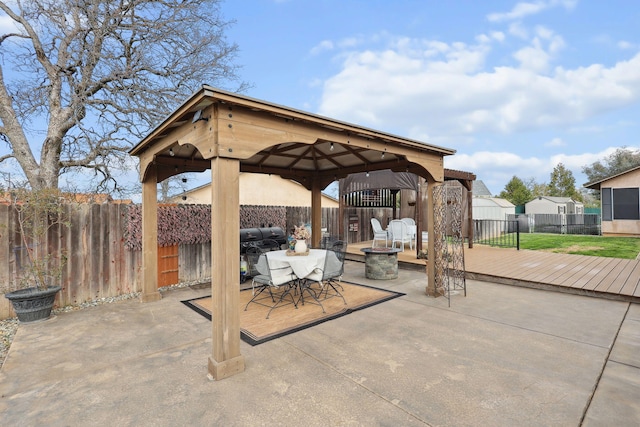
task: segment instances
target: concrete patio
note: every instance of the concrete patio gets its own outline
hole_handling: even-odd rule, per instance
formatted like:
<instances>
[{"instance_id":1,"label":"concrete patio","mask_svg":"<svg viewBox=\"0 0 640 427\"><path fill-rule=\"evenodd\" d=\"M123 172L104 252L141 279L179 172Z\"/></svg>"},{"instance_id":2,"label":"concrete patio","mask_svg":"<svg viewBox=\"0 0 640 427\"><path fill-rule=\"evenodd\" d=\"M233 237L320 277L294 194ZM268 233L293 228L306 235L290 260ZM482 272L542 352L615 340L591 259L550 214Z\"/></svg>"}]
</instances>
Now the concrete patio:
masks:
<instances>
[{"instance_id":1,"label":"concrete patio","mask_svg":"<svg viewBox=\"0 0 640 427\"><path fill-rule=\"evenodd\" d=\"M54 319L41 323L20 326L0 375L0 411L3 425L91 426L160 426L191 425L250 426L260 425L355 426L387 425L392 426L640 426L640 309L638 304L467 280L468 296L453 295L450 308L445 298L430 298L425 295L426 273L401 269L397 280L367 281L362 263L347 262L345 280L396 290L407 295L254 347L242 342L241 350L246 359L246 371L218 382L207 379L207 360L211 352L211 323L179 302L209 293L209 289L184 288L164 293L164 299L151 303L128 301L57 315Z\"/></svg>"}]
</instances>

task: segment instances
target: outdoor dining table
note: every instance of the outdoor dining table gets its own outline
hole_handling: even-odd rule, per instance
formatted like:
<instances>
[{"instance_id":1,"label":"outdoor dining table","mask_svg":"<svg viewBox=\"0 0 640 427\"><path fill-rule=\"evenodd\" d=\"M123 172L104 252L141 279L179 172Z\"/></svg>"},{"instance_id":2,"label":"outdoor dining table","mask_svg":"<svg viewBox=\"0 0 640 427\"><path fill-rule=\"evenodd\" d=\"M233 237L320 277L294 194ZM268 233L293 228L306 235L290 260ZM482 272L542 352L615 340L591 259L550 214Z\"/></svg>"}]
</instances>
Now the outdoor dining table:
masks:
<instances>
[{"instance_id":1,"label":"outdoor dining table","mask_svg":"<svg viewBox=\"0 0 640 427\"><path fill-rule=\"evenodd\" d=\"M266 252L272 277L283 275L289 275L292 273L299 279L304 279L313 273L318 269L323 270L327 251L324 249L310 249L306 255L295 255L290 253L286 250L274 251Z\"/></svg>"}]
</instances>

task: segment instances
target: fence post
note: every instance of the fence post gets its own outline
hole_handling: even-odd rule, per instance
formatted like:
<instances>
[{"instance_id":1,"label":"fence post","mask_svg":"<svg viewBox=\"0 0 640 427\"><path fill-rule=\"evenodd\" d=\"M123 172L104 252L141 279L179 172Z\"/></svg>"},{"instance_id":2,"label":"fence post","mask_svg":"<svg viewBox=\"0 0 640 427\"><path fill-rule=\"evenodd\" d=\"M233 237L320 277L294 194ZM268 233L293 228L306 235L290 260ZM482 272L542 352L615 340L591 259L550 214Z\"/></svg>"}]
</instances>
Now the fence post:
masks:
<instances>
[{"instance_id":1,"label":"fence post","mask_svg":"<svg viewBox=\"0 0 640 427\"><path fill-rule=\"evenodd\" d=\"M520 221L518 220L516 220L516 247L518 251L520 248L520 225L519 227Z\"/></svg>"}]
</instances>

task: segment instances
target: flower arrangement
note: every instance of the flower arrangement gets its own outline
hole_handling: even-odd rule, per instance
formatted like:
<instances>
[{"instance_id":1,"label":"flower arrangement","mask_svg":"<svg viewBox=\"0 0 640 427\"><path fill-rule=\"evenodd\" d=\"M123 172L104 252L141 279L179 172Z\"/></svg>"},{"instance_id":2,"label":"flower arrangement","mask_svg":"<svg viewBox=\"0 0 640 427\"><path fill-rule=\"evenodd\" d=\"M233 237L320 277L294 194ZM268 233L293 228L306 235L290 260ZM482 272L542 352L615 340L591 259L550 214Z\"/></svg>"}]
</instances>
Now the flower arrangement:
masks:
<instances>
[{"instance_id":1,"label":"flower arrangement","mask_svg":"<svg viewBox=\"0 0 640 427\"><path fill-rule=\"evenodd\" d=\"M299 226L294 226L293 234L293 238L297 240L305 240L310 238L311 237L309 232L307 228L303 225Z\"/></svg>"}]
</instances>

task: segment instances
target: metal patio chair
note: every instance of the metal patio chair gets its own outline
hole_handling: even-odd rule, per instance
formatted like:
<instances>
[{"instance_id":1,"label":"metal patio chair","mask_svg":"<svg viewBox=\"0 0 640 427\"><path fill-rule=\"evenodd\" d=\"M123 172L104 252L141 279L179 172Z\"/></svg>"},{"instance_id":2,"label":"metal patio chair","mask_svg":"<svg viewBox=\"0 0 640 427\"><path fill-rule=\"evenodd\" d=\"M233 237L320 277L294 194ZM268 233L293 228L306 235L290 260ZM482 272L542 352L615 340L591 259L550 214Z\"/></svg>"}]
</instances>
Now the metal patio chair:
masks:
<instances>
[{"instance_id":1,"label":"metal patio chair","mask_svg":"<svg viewBox=\"0 0 640 427\"><path fill-rule=\"evenodd\" d=\"M249 270L253 276L252 281L252 290L253 296L249 302L245 305L245 312L251 303L261 305L269 308L266 318L268 319L270 314L273 309L291 304L297 309L297 304L292 293L297 279L290 269L283 269L274 271L270 269L266 253L257 247L251 247L247 249L246 254ZM291 297L291 302L284 302L287 296Z\"/></svg>"}]
</instances>

